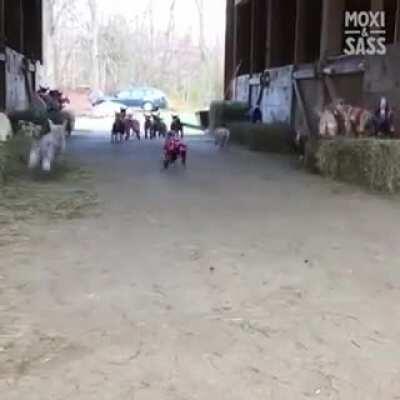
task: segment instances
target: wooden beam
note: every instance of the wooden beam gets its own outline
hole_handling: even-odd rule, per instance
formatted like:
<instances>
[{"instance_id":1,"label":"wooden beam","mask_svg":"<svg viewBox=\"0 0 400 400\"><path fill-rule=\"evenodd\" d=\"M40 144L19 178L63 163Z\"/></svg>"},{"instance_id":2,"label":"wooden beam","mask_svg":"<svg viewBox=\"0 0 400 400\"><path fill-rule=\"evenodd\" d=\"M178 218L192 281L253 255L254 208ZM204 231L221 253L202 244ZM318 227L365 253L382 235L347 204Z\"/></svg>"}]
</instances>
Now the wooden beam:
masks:
<instances>
[{"instance_id":1,"label":"wooden beam","mask_svg":"<svg viewBox=\"0 0 400 400\"><path fill-rule=\"evenodd\" d=\"M306 2L303 0L297 0L297 5L296 26L294 56L294 64L298 64L304 61L305 43L305 37L304 33L305 23L305 18L307 10L306 7Z\"/></svg>"},{"instance_id":2,"label":"wooden beam","mask_svg":"<svg viewBox=\"0 0 400 400\"><path fill-rule=\"evenodd\" d=\"M18 6L19 29L19 51L22 53L24 53L24 15L23 4L23 0L17 0Z\"/></svg>"},{"instance_id":3,"label":"wooden beam","mask_svg":"<svg viewBox=\"0 0 400 400\"><path fill-rule=\"evenodd\" d=\"M301 113L302 113L305 126L309 135L311 135L311 126L305 105L299 86L298 82L297 80L293 80L293 84L296 97Z\"/></svg>"},{"instance_id":4,"label":"wooden beam","mask_svg":"<svg viewBox=\"0 0 400 400\"><path fill-rule=\"evenodd\" d=\"M396 16L395 29L395 33L394 42L396 43L400 42L400 0L397 0L396 9Z\"/></svg>"},{"instance_id":5,"label":"wooden beam","mask_svg":"<svg viewBox=\"0 0 400 400\"><path fill-rule=\"evenodd\" d=\"M336 90L333 79L329 76L325 76L323 80L328 91L328 92L331 102L333 102L338 99L337 91Z\"/></svg>"},{"instance_id":6,"label":"wooden beam","mask_svg":"<svg viewBox=\"0 0 400 400\"><path fill-rule=\"evenodd\" d=\"M234 59L234 45L235 47L234 38L234 0L227 0L226 5L226 20L225 43L225 89L224 87L225 95L225 99L229 99L232 94L232 82L234 67L235 60Z\"/></svg>"},{"instance_id":7,"label":"wooden beam","mask_svg":"<svg viewBox=\"0 0 400 400\"><path fill-rule=\"evenodd\" d=\"M321 35L321 45L320 54L322 59L331 56L337 55L342 53L342 42L344 33L343 30L343 22L345 6L345 0L323 0L322 24Z\"/></svg>"},{"instance_id":8,"label":"wooden beam","mask_svg":"<svg viewBox=\"0 0 400 400\"><path fill-rule=\"evenodd\" d=\"M0 50L3 51L5 46L5 0L0 0Z\"/></svg>"},{"instance_id":9,"label":"wooden beam","mask_svg":"<svg viewBox=\"0 0 400 400\"><path fill-rule=\"evenodd\" d=\"M255 22L256 20L256 1L259 1L257 0L251 0L251 17L250 26L251 30L250 41L250 76L252 76L255 72L255 64L256 44L255 40L256 34L256 29L257 27Z\"/></svg>"},{"instance_id":10,"label":"wooden beam","mask_svg":"<svg viewBox=\"0 0 400 400\"><path fill-rule=\"evenodd\" d=\"M272 24L273 16L273 1L276 1L274 0L267 0L267 23L266 30L267 28L266 41L266 58L265 62L266 68L267 68L271 67L272 63L272 51L271 53L272 45L272 28L273 22Z\"/></svg>"}]
</instances>

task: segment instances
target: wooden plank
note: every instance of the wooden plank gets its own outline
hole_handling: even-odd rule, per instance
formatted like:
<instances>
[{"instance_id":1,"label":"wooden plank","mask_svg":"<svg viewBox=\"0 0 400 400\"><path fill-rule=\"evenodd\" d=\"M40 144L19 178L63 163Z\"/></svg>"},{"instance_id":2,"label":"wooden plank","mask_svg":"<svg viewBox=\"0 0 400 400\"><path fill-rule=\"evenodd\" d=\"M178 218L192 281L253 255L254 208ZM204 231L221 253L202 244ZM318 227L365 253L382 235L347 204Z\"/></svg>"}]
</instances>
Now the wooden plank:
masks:
<instances>
[{"instance_id":1,"label":"wooden plank","mask_svg":"<svg viewBox=\"0 0 400 400\"><path fill-rule=\"evenodd\" d=\"M306 65L301 66L298 70L294 71L293 75L294 79L300 80L303 79L313 79L316 77L314 65L310 64L306 64Z\"/></svg>"},{"instance_id":2,"label":"wooden plank","mask_svg":"<svg viewBox=\"0 0 400 400\"><path fill-rule=\"evenodd\" d=\"M395 29L395 33L394 42L396 43L400 42L400 0L397 0L396 11L396 16Z\"/></svg>"},{"instance_id":3,"label":"wooden plank","mask_svg":"<svg viewBox=\"0 0 400 400\"><path fill-rule=\"evenodd\" d=\"M269 68L272 64L272 31L273 9L273 1L275 0L267 0L267 25L266 30L267 28L266 41L266 68Z\"/></svg>"},{"instance_id":4,"label":"wooden plank","mask_svg":"<svg viewBox=\"0 0 400 400\"><path fill-rule=\"evenodd\" d=\"M0 48L3 49L5 45L5 0L0 0Z\"/></svg>"},{"instance_id":5,"label":"wooden plank","mask_svg":"<svg viewBox=\"0 0 400 400\"><path fill-rule=\"evenodd\" d=\"M321 43L320 54L322 59L334 55L342 54L342 41L344 33L343 28L343 13L345 9L345 0L323 0L322 24L321 37Z\"/></svg>"},{"instance_id":6,"label":"wooden plank","mask_svg":"<svg viewBox=\"0 0 400 400\"><path fill-rule=\"evenodd\" d=\"M19 26L19 51L22 53L24 53L24 15L23 4L23 0L17 0L18 6L18 14L19 22L18 20Z\"/></svg>"},{"instance_id":7,"label":"wooden plank","mask_svg":"<svg viewBox=\"0 0 400 400\"><path fill-rule=\"evenodd\" d=\"M299 85L297 80L293 80L293 85L296 97L297 102L299 106L301 112L303 116L303 119L308 133L310 136L312 132L308 114L300 91Z\"/></svg>"},{"instance_id":8,"label":"wooden plank","mask_svg":"<svg viewBox=\"0 0 400 400\"><path fill-rule=\"evenodd\" d=\"M256 1L258 0L251 0L251 18L250 25L251 29L250 42L250 76L254 75L255 69L255 62L256 46L255 39L256 33L256 29L257 27L255 22L256 18Z\"/></svg>"},{"instance_id":9,"label":"wooden plank","mask_svg":"<svg viewBox=\"0 0 400 400\"><path fill-rule=\"evenodd\" d=\"M304 24L306 12L306 4L304 0L297 0L297 6L296 25L294 59L295 64L301 63L304 59L305 43L304 28Z\"/></svg>"},{"instance_id":10,"label":"wooden plank","mask_svg":"<svg viewBox=\"0 0 400 400\"><path fill-rule=\"evenodd\" d=\"M323 80L324 83L327 89L331 102L333 102L337 99L338 99L337 91L336 90L333 79L329 76L325 76Z\"/></svg>"},{"instance_id":11,"label":"wooden plank","mask_svg":"<svg viewBox=\"0 0 400 400\"><path fill-rule=\"evenodd\" d=\"M234 0L227 0L226 5L226 22L225 45L225 98L227 101L232 94L232 82L234 66L235 63L234 56ZM42 51L39 52L42 54Z\"/></svg>"}]
</instances>

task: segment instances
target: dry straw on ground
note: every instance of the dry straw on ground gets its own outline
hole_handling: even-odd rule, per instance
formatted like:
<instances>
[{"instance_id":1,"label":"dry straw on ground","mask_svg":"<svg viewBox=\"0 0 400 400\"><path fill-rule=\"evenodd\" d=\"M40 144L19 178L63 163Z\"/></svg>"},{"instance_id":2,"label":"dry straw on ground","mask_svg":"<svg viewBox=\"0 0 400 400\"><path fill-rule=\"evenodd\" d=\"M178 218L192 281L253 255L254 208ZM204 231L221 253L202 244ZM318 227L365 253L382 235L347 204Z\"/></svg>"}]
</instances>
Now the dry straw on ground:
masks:
<instances>
[{"instance_id":1,"label":"dry straw on ground","mask_svg":"<svg viewBox=\"0 0 400 400\"><path fill-rule=\"evenodd\" d=\"M11 140L1 144L0 149L0 167L1 171L0 192L0 246L13 243L18 236L22 236L28 222L37 219L45 219L50 220L79 218L89 214L94 210L97 203L97 197L92 184L91 176L87 171L72 163L65 160L60 160L51 174L45 175L38 172L32 173L27 171L26 162L27 154L29 153L30 139L23 136L16 136Z\"/></svg>"}]
</instances>

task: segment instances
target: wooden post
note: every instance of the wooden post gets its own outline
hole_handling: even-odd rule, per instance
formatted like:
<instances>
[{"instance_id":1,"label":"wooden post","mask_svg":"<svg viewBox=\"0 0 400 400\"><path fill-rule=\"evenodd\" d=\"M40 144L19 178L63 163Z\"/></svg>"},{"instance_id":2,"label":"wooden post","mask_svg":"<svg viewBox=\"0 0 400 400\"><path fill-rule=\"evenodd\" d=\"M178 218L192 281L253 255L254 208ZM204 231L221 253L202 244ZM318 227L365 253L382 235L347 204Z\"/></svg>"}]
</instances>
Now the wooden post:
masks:
<instances>
[{"instance_id":1,"label":"wooden post","mask_svg":"<svg viewBox=\"0 0 400 400\"><path fill-rule=\"evenodd\" d=\"M234 6L233 15L233 59L234 63L233 64L235 70L238 62L238 8L235 4Z\"/></svg>"},{"instance_id":2,"label":"wooden post","mask_svg":"<svg viewBox=\"0 0 400 400\"><path fill-rule=\"evenodd\" d=\"M297 0L297 8L296 25L295 42L295 46L294 63L297 64L304 62L305 50L305 41L304 32L306 11L306 2L303 0Z\"/></svg>"},{"instance_id":3,"label":"wooden post","mask_svg":"<svg viewBox=\"0 0 400 400\"><path fill-rule=\"evenodd\" d=\"M252 0L250 5L251 9L250 16L250 27L251 31L250 36L250 77L251 79L255 72L255 67L256 43L255 39L257 26L256 25L256 0ZM250 84L249 87L248 102L250 108L252 105L252 101L253 85Z\"/></svg>"},{"instance_id":4,"label":"wooden post","mask_svg":"<svg viewBox=\"0 0 400 400\"><path fill-rule=\"evenodd\" d=\"M250 78L255 72L255 63L256 45L255 41L256 31L257 26L256 25L256 1L259 1L257 0L251 0L251 15L250 26L251 30L250 41Z\"/></svg>"},{"instance_id":5,"label":"wooden post","mask_svg":"<svg viewBox=\"0 0 400 400\"><path fill-rule=\"evenodd\" d=\"M228 99L232 94L232 90L231 86L232 82L232 78L234 67L234 45L235 47L234 38L234 0L227 0L226 7L226 21L225 44L225 99Z\"/></svg>"},{"instance_id":6,"label":"wooden post","mask_svg":"<svg viewBox=\"0 0 400 400\"><path fill-rule=\"evenodd\" d=\"M5 41L5 0L0 0L0 51L1 53L4 49Z\"/></svg>"},{"instance_id":7,"label":"wooden post","mask_svg":"<svg viewBox=\"0 0 400 400\"><path fill-rule=\"evenodd\" d=\"M329 76L325 76L324 78L324 82L327 88L328 92L331 102L333 102L338 99L337 91L336 90L333 79Z\"/></svg>"},{"instance_id":8,"label":"wooden post","mask_svg":"<svg viewBox=\"0 0 400 400\"><path fill-rule=\"evenodd\" d=\"M311 134L311 126L309 120L309 116L308 116L306 107L299 87L298 82L295 78L293 81L296 98L298 104L301 112L302 113L305 126L309 135Z\"/></svg>"},{"instance_id":9,"label":"wooden post","mask_svg":"<svg viewBox=\"0 0 400 400\"><path fill-rule=\"evenodd\" d=\"M273 9L273 1L276 1L274 0L267 0L267 25L266 27L267 31L266 36L266 60L265 64L267 68L272 66L272 31Z\"/></svg>"},{"instance_id":10,"label":"wooden post","mask_svg":"<svg viewBox=\"0 0 400 400\"><path fill-rule=\"evenodd\" d=\"M400 0L397 0L396 11L396 18L395 29L395 33L394 42L396 43L400 42Z\"/></svg>"},{"instance_id":11,"label":"wooden post","mask_svg":"<svg viewBox=\"0 0 400 400\"><path fill-rule=\"evenodd\" d=\"M0 110L4 112L6 105L6 70L5 65L6 67L5 43L5 0L0 0Z\"/></svg>"},{"instance_id":12,"label":"wooden post","mask_svg":"<svg viewBox=\"0 0 400 400\"><path fill-rule=\"evenodd\" d=\"M24 51L24 15L23 4L23 0L17 0L18 6L18 10L19 38L19 50L22 54Z\"/></svg>"},{"instance_id":13,"label":"wooden post","mask_svg":"<svg viewBox=\"0 0 400 400\"><path fill-rule=\"evenodd\" d=\"M342 44L344 32L343 31L343 24L345 4L345 0L323 0L322 24L321 35L321 48L320 50L321 58L338 55L342 53Z\"/></svg>"}]
</instances>

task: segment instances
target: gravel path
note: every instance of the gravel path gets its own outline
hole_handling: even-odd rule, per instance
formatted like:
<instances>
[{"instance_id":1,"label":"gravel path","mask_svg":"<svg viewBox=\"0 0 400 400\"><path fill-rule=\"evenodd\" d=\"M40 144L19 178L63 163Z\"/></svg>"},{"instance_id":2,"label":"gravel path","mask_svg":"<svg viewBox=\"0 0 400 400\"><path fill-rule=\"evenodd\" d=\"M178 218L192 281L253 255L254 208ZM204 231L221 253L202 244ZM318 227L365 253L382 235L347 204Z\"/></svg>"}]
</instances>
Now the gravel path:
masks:
<instances>
[{"instance_id":1,"label":"gravel path","mask_svg":"<svg viewBox=\"0 0 400 400\"><path fill-rule=\"evenodd\" d=\"M54 223L39 221L25 227L25 240L0 248L0 398L6 400L211 400L273 400L330 399L353 400L400 399L400 257L399 234L400 208L397 200L373 196L354 188L307 175L286 158L248 152L234 147L222 152L215 149L210 141L200 137L189 137L189 162L186 171L180 166L161 172L161 143L145 142L111 146L105 136L86 133L72 138L69 152L95 174L95 185L100 203L98 215Z\"/></svg>"}]
</instances>

